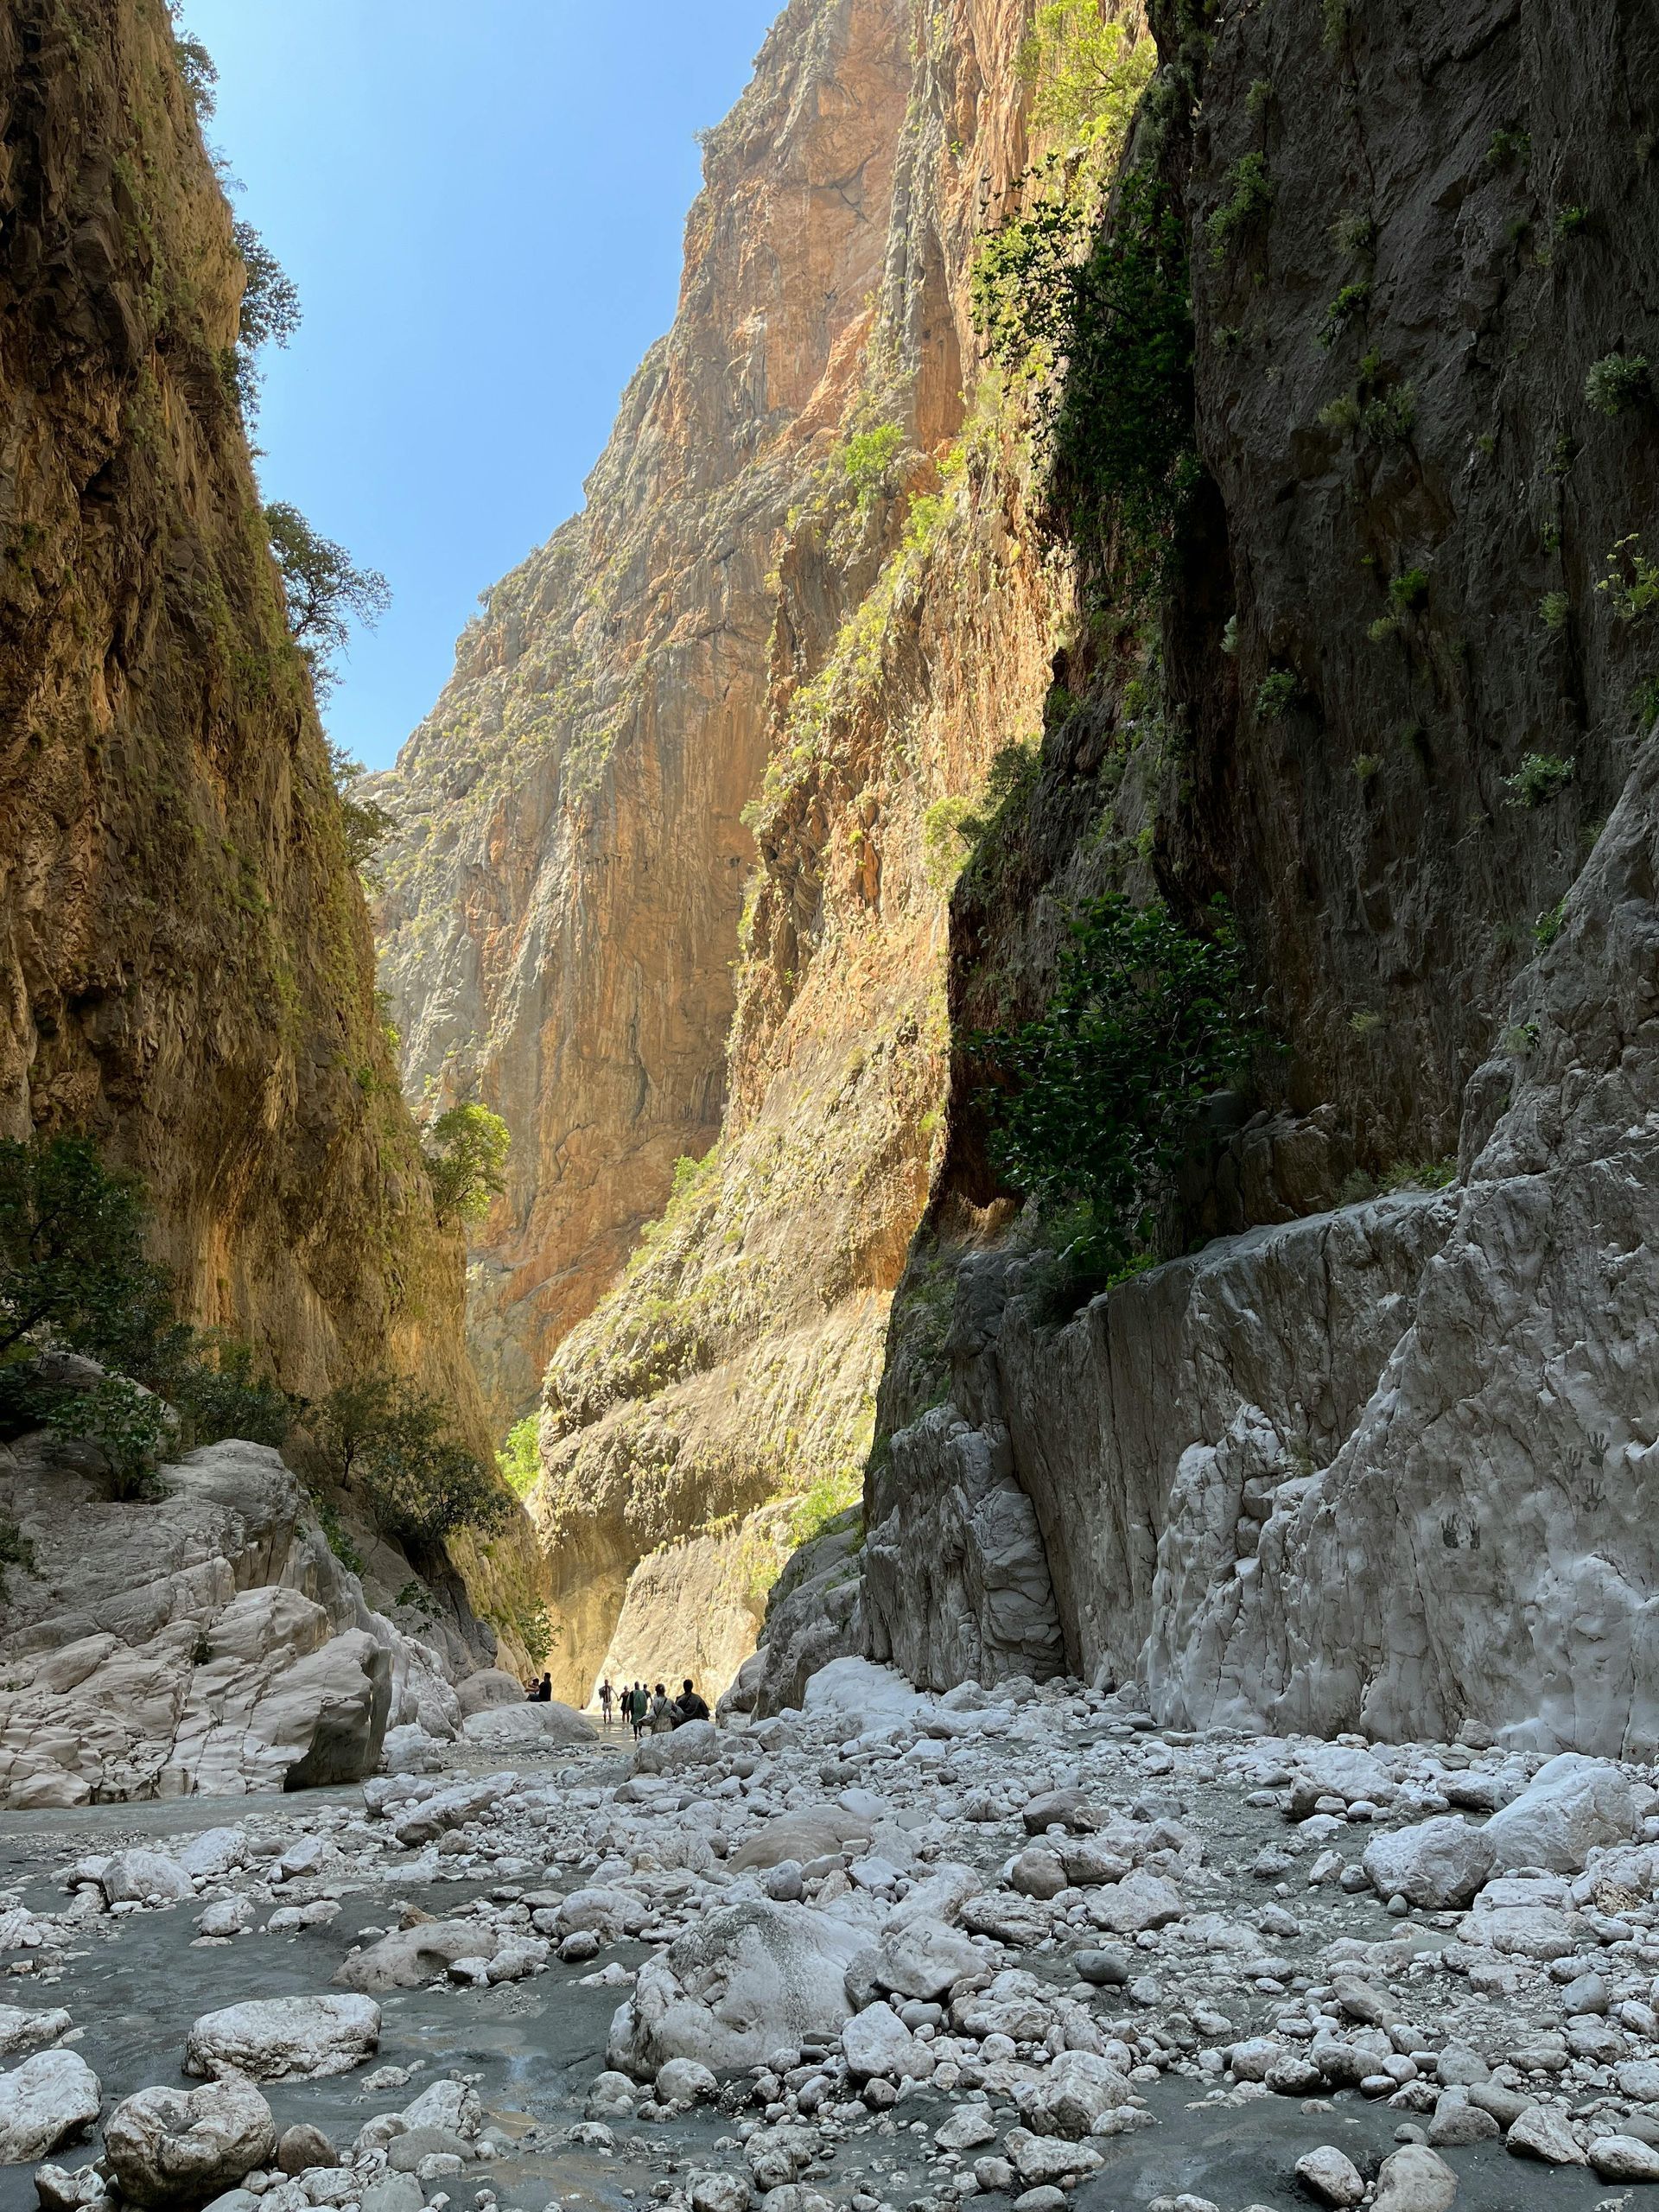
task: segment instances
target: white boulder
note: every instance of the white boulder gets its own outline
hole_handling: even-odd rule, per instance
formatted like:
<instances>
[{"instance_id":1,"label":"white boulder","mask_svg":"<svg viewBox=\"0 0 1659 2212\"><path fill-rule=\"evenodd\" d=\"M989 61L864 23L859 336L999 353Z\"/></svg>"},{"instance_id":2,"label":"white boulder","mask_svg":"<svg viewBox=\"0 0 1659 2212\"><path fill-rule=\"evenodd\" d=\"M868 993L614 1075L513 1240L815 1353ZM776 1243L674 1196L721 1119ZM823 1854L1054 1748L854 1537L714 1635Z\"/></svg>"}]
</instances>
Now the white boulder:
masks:
<instances>
[{"instance_id":1,"label":"white boulder","mask_svg":"<svg viewBox=\"0 0 1659 2212\"><path fill-rule=\"evenodd\" d=\"M1403 1829L1382 1832L1369 1843L1361 1862L1378 1895L1385 1899L1402 1893L1412 1906L1429 1911L1465 1908L1489 1877L1495 1856L1487 1830L1474 1827L1458 1815L1448 1814Z\"/></svg>"},{"instance_id":2,"label":"white boulder","mask_svg":"<svg viewBox=\"0 0 1659 2212\"><path fill-rule=\"evenodd\" d=\"M290 1996L243 2003L207 2013L195 2020L188 2037L183 2069L187 2075L219 2079L239 2075L255 2081L331 2076L350 2071L372 2054L379 2043L381 2009L365 1995Z\"/></svg>"},{"instance_id":3,"label":"white boulder","mask_svg":"<svg viewBox=\"0 0 1659 2212\"><path fill-rule=\"evenodd\" d=\"M1065 2050L1056 2057L1020 2099L1021 2117L1033 2130L1041 2135L1076 2139L1087 2135L1107 2113L1128 2103L1134 2094L1126 2075L1106 2056L1082 2050Z\"/></svg>"},{"instance_id":4,"label":"white boulder","mask_svg":"<svg viewBox=\"0 0 1659 2212\"><path fill-rule=\"evenodd\" d=\"M163 2086L141 2090L117 2107L105 2126L105 2148L124 2197L142 2207L194 2206L239 2183L250 2171L268 2163L275 2151L276 2136L270 2107L246 2081L215 2081L190 2094Z\"/></svg>"},{"instance_id":5,"label":"white boulder","mask_svg":"<svg viewBox=\"0 0 1659 2212\"><path fill-rule=\"evenodd\" d=\"M1631 1783L1618 1767L1609 1762L1565 1752L1546 1763L1525 1790L1491 1817L1483 1832L1492 1849L1494 1867L1502 1872L1522 1867L1540 1867L1560 1873L1580 1872L1594 1847L1629 1841L1637 1816Z\"/></svg>"},{"instance_id":6,"label":"white boulder","mask_svg":"<svg viewBox=\"0 0 1659 2212\"><path fill-rule=\"evenodd\" d=\"M73 2024L70 2012L61 2008L32 2009L0 2004L0 2058L10 2058L55 2042L68 2031Z\"/></svg>"},{"instance_id":7,"label":"white boulder","mask_svg":"<svg viewBox=\"0 0 1659 2212\"><path fill-rule=\"evenodd\" d=\"M925 2080L931 2077L936 2062L926 2044L919 2042L886 2003L874 2003L855 2014L842 2029L842 2046L850 2075L859 2082L875 2077Z\"/></svg>"},{"instance_id":8,"label":"white boulder","mask_svg":"<svg viewBox=\"0 0 1659 2212\"><path fill-rule=\"evenodd\" d=\"M609 2037L609 2063L639 2080L652 2079L670 2059L688 2056L719 2073L754 2066L783 2044L798 2044L805 2037L836 2037L852 2013L844 1991L847 1969L866 1940L860 1929L807 1907L756 1899L713 1908L671 1945L665 1957L650 1959L639 1970L633 1996L614 2015Z\"/></svg>"},{"instance_id":9,"label":"white boulder","mask_svg":"<svg viewBox=\"0 0 1659 2212\"><path fill-rule=\"evenodd\" d=\"M0 2076L0 2164L17 2164L41 2159L97 2120L101 2102L100 2085L91 2068L73 2050L48 2050L35 2055Z\"/></svg>"}]
</instances>

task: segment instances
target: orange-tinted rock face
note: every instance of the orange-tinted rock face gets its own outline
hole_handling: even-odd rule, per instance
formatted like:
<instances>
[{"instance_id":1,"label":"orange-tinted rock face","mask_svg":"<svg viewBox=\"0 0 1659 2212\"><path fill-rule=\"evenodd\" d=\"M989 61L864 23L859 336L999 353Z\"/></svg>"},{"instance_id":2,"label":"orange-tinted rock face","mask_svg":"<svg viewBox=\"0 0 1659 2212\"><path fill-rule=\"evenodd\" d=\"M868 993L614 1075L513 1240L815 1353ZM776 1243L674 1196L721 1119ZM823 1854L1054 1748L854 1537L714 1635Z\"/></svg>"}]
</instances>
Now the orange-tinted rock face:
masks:
<instances>
[{"instance_id":1,"label":"orange-tinted rock face","mask_svg":"<svg viewBox=\"0 0 1659 2212\"><path fill-rule=\"evenodd\" d=\"M411 1084L482 1097L505 1115L515 1135L510 1189L474 1243L471 1324L494 1416L503 1425L534 1402L551 1348L612 1282L641 1223L662 1206L676 1157L705 1151L719 1128L738 915L753 845L740 818L766 760L766 646L778 539L848 401L887 249L894 161L907 86L903 8L893 0L817 0L789 8L766 46L753 86L709 145L706 188L690 213L679 317L631 385L613 440L588 482L587 508L499 587L460 644L455 677L382 791L405 825L386 870L382 958Z\"/></svg>"},{"instance_id":2,"label":"orange-tinted rock face","mask_svg":"<svg viewBox=\"0 0 1659 2212\"><path fill-rule=\"evenodd\" d=\"M967 283L976 239L1025 165L1024 0L911 10L817 0L787 9L762 54L754 86L715 137L690 222L681 318L637 378L583 512L498 590L461 647L456 678L384 791L405 821L385 909L383 965L407 1039L410 1075L497 1106L517 1136L512 1187L474 1243L473 1326L502 1421L534 1402L547 1363L543 1483L531 1502L554 1581L559 1695L585 1695L609 1653L611 1669L730 1673L791 1536L859 1487L893 1289L925 1198L944 1081L944 902L963 848L951 826L1000 747L1036 737L1065 575L1042 563L1024 522L1022 442L994 394L964 401L976 373ZM677 1156L707 1156L622 1272L642 1224L663 1210Z\"/></svg>"},{"instance_id":3,"label":"orange-tinted rock face","mask_svg":"<svg viewBox=\"0 0 1659 2212\"><path fill-rule=\"evenodd\" d=\"M229 365L244 279L226 208L177 71L161 0L18 0L0 22L0 1129L86 1128L149 1183L161 1255L175 1267L187 1311L246 1335L290 1388L319 1392L356 1364L405 1363L478 1418L458 1332L461 1254L439 1230L373 999L372 944L302 664L289 645Z\"/></svg>"}]
</instances>

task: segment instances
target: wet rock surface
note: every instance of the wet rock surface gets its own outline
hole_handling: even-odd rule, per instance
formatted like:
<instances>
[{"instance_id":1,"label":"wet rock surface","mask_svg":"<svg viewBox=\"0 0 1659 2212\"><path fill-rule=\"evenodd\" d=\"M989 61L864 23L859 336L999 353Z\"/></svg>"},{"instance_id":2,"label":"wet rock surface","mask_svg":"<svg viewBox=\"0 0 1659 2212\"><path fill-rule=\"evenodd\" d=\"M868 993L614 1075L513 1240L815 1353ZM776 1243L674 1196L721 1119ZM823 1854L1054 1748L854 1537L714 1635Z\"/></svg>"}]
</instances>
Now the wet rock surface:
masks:
<instances>
[{"instance_id":1,"label":"wet rock surface","mask_svg":"<svg viewBox=\"0 0 1659 2212\"><path fill-rule=\"evenodd\" d=\"M349 1793L15 1815L0 1850L0 1954L11 2005L0 2107L32 2120L0 2171L0 2212L218 2201L225 2212L413 2212L659 2202L674 2212L950 2210L966 2199L1104 2212L1344 2204L1589 2209L1659 2174L1659 1795L1644 1767L1573 1769L1573 1802L1599 1808L1580 1864L1491 1875L1464 1905L1417 1907L1390 1885L1401 1866L1456 1864L1444 1827L1557 1803L1564 1770L1515 1753L1156 1730L1135 1696L1014 1681L965 1711L868 1669L830 1678L810 1712L717 1732L711 1754L676 1774L616 1738L511 1770L482 1770L463 1739L435 1775L380 1777ZM1061 1883L1015 1885L1036 1854L1053 1862ZM211 2052L219 2082L188 2078Z\"/></svg>"}]
</instances>

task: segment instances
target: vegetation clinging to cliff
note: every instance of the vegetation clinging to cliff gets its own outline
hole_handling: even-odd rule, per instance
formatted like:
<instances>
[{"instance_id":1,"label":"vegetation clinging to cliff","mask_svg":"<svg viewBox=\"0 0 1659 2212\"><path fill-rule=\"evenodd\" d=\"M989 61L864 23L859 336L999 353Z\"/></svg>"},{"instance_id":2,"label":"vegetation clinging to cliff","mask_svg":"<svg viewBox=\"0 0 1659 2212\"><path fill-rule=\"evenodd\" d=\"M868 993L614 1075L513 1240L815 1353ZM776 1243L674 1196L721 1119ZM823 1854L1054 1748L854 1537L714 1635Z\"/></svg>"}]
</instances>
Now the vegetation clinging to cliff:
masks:
<instances>
[{"instance_id":1,"label":"vegetation clinging to cliff","mask_svg":"<svg viewBox=\"0 0 1659 2212\"><path fill-rule=\"evenodd\" d=\"M1160 1205L1210 1095L1243 1072L1265 1036L1230 914L1217 900L1200 930L1187 930L1157 900L1138 909L1121 894L1106 894L1073 917L1051 996L1040 1016L1014 1029L982 1033L972 1041L1002 1085L988 1095L994 1161L1013 1186L1049 1216L1078 1207L1071 1242L1090 1264L1109 1271L1128 1267L1152 1252Z\"/></svg>"}]
</instances>

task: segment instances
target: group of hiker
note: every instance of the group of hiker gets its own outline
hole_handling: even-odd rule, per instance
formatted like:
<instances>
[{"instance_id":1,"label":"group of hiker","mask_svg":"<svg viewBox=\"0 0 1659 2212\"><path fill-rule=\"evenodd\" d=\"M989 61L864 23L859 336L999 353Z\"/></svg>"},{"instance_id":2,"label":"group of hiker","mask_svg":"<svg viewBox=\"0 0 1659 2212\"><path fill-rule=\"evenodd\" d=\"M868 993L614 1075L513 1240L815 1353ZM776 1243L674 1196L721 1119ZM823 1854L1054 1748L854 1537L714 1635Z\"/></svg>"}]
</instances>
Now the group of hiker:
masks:
<instances>
[{"instance_id":1,"label":"group of hiker","mask_svg":"<svg viewBox=\"0 0 1659 2212\"><path fill-rule=\"evenodd\" d=\"M686 1677L678 1697L670 1700L664 1682L658 1681L653 1691L639 1680L617 1692L607 1677L598 1686L597 1697L607 1728L612 1724L613 1706L619 1707L622 1725L631 1726L636 1740L646 1733L664 1734L690 1720L706 1720L710 1717L708 1704L696 1690L692 1678Z\"/></svg>"}]
</instances>

